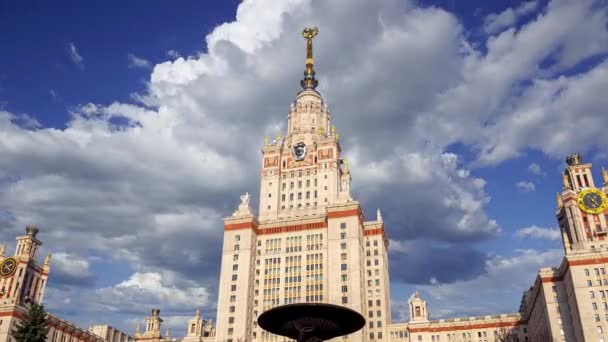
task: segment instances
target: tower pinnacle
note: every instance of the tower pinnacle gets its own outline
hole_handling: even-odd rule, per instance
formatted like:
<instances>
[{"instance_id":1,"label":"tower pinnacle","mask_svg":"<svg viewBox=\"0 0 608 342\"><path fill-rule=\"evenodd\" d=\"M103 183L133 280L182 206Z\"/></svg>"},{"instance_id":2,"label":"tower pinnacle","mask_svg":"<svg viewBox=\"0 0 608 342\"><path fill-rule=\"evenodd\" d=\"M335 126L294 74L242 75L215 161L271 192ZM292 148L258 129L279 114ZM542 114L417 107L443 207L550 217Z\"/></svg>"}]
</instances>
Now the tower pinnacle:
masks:
<instances>
[{"instance_id":1,"label":"tower pinnacle","mask_svg":"<svg viewBox=\"0 0 608 342\"><path fill-rule=\"evenodd\" d=\"M313 46L312 41L314 37L318 34L318 29L316 26L311 28L305 28L302 32L302 36L306 39L307 43L307 47L306 68L304 74L304 78L301 82L302 89L315 89L319 82L315 78L314 64L313 53Z\"/></svg>"}]
</instances>

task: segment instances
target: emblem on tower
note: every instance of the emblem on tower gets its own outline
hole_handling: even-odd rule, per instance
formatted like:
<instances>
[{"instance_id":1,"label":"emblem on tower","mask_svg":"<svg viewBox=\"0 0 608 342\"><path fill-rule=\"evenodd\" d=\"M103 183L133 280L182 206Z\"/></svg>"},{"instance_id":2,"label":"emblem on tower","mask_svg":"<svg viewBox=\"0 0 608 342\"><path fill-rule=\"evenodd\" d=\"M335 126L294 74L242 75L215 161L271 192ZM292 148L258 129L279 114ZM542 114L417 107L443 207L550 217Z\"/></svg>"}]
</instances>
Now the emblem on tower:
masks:
<instances>
[{"instance_id":1,"label":"emblem on tower","mask_svg":"<svg viewBox=\"0 0 608 342\"><path fill-rule=\"evenodd\" d=\"M306 155L307 150L306 146L303 142L299 142L293 146L293 150L292 151L294 158L296 161L300 161L304 159Z\"/></svg>"},{"instance_id":2,"label":"emblem on tower","mask_svg":"<svg viewBox=\"0 0 608 342\"><path fill-rule=\"evenodd\" d=\"M16 259L11 257L4 260L0 265L0 277L7 277L11 275L16 271L17 267L17 261Z\"/></svg>"}]
</instances>

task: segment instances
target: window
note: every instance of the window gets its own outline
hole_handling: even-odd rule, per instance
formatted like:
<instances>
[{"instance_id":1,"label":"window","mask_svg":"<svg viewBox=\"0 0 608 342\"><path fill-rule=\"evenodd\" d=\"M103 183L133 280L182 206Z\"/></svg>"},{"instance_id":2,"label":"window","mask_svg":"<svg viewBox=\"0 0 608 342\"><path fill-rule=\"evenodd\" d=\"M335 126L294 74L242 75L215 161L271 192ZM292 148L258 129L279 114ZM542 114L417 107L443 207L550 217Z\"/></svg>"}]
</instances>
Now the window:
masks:
<instances>
[{"instance_id":1,"label":"window","mask_svg":"<svg viewBox=\"0 0 608 342\"><path fill-rule=\"evenodd\" d=\"M598 308L596 303L594 303L596 302L592 303L593 310L597 310L597 308Z\"/></svg>"},{"instance_id":2,"label":"window","mask_svg":"<svg viewBox=\"0 0 608 342\"><path fill-rule=\"evenodd\" d=\"M587 280L587 284L590 288L592 285L593 287L592 282L591 280Z\"/></svg>"},{"instance_id":3,"label":"window","mask_svg":"<svg viewBox=\"0 0 608 342\"><path fill-rule=\"evenodd\" d=\"M379 306L381 305L381 301L380 300L376 300L376 305Z\"/></svg>"},{"instance_id":4,"label":"window","mask_svg":"<svg viewBox=\"0 0 608 342\"><path fill-rule=\"evenodd\" d=\"M341 224L340 222L340 227L341 229L345 229L346 227L346 223L342 222Z\"/></svg>"},{"instance_id":5,"label":"window","mask_svg":"<svg viewBox=\"0 0 608 342\"><path fill-rule=\"evenodd\" d=\"M341 269L342 271L346 271L347 269L347 264L341 264Z\"/></svg>"},{"instance_id":6,"label":"window","mask_svg":"<svg viewBox=\"0 0 608 342\"><path fill-rule=\"evenodd\" d=\"M229 317L228 322L229 324L233 324L234 322L234 317Z\"/></svg>"},{"instance_id":7,"label":"window","mask_svg":"<svg viewBox=\"0 0 608 342\"><path fill-rule=\"evenodd\" d=\"M232 284L234 285L231 285L231 291L234 291L232 292L236 291L237 287L236 284Z\"/></svg>"},{"instance_id":8,"label":"window","mask_svg":"<svg viewBox=\"0 0 608 342\"><path fill-rule=\"evenodd\" d=\"M348 302L348 298L346 297L342 297L342 304L347 304Z\"/></svg>"},{"instance_id":9,"label":"window","mask_svg":"<svg viewBox=\"0 0 608 342\"><path fill-rule=\"evenodd\" d=\"M234 274L232 276L232 281L236 281L237 280L237 276L238 275Z\"/></svg>"},{"instance_id":10,"label":"window","mask_svg":"<svg viewBox=\"0 0 608 342\"><path fill-rule=\"evenodd\" d=\"M236 234L238 235L235 235L235 241L240 241L240 235Z\"/></svg>"},{"instance_id":11,"label":"window","mask_svg":"<svg viewBox=\"0 0 608 342\"><path fill-rule=\"evenodd\" d=\"M341 239L346 239L346 233L342 232L344 233L339 234L341 235Z\"/></svg>"},{"instance_id":12,"label":"window","mask_svg":"<svg viewBox=\"0 0 608 342\"><path fill-rule=\"evenodd\" d=\"M381 311L379 310L378 309L376 313L377 317L381 317Z\"/></svg>"},{"instance_id":13,"label":"window","mask_svg":"<svg viewBox=\"0 0 608 342\"><path fill-rule=\"evenodd\" d=\"M238 264L233 264L233 269L232 267L233 271L237 271L238 269Z\"/></svg>"},{"instance_id":14,"label":"window","mask_svg":"<svg viewBox=\"0 0 608 342\"><path fill-rule=\"evenodd\" d=\"M374 328L374 323L375 322L371 321L369 323L369 328L372 329Z\"/></svg>"},{"instance_id":15,"label":"window","mask_svg":"<svg viewBox=\"0 0 608 342\"><path fill-rule=\"evenodd\" d=\"M369 247L370 245L370 241L368 241L370 240L366 241L366 247Z\"/></svg>"},{"instance_id":16,"label":"window","mask_svg":"<svg viewBox=\"0 0 608 342\"><path fill-rule=\"evenodd\" d=\"M346 253L342 253L341 256L341 260L346 260L347 258L347 254Z\"/></svg>"},{"instance_id":17,"label":"window","mask_svg":"<svg viewBox=\"0 0 608 342\"><path fill-rule=\"evenodd\" d=\"M341 243L341 248L342 250L346 250L347 246L346 247L346 243Z\"/></svg>"},{"instance_id":18,"label":"window","mask_svg":"<svg viewBox=\"0 0 608 342\"><path fill-rule=\"evenodd\" d=\"M377 259L374 260L374 265L377 266L379 265L379 260Z\"/></svg>"},{"instance_id":19,"label":"window","mask_svg":"<svg viewBox=\"0 0 608 342\"><path fill-rule=\"evenodd\" d=\"M235 306L230 306L229 308L229 312L235 312Z\"/></svg>"},{"instance_id":20,"label":"window","mask_svg":"<svg viewBox=\"0 0 608 342\"><path fill-rule=\"evenodd\" d=\"M346 274L342 274L341 276L341 280L343 281L347 281L347 275Z\"/></svg>"},{"instance_id":21,"label":"window","mask_svg":"<svg viewBox=\"0 0 608 342\"><path fill-rule=\"evenodd\" d=\"M344 284L341 288L341 292L344 293L348 292L348 287L345 285Z\"/></svg>"},{"instance_id":22,"label":"window","mask_svg":"<svg viewBox=\"0 0 608 342\"><path fill-rule=\"evenodd\" d=\"M599 314L595 314L595 320L596 322L600 322L600 318Z\"/></svg>"},{"instance_id":23,"label":"window","mask_svg":"<svg viewBox=\"0 0 608 342\"><path fill-rule=\"evenodd\" d=\"M589 270L588 269L584 269L585 276L589 276L590 274Z\"/></svg>"},{"instance_id":24,"label":"window","mask_svg":"<svg viewBox=\"0 0 608 342\"><path fill-rule=\"evenodd\" d=\"M594 291L589 291L589 294L591 299L595 298Z\"/></svg>"},{"instance_id":25,"label":"window","mask_svg":"<svg viewBox=\"0 0 608 342\"><path fill-rule=\"evenodd\" d=\"M371 307L373 306L373 301L372 300L368 300L368 306Z\"/></svg>"},{"instance_id":26,"label":"window","mask_svg":"<svg viewBox=\"0 0 608 342\"><path fill-rule=\"evenodd\" d=\"M231 295L230 298L230 302L235 302L236 300L236 296L235 295Z\"/></svg>"},{"instance_id":27,"label":"window","mask_svg":"<svg viewBox=\"0 0 608 342\"><path fill-rule=\"evenodd\" d=\"M233 261L238 261L238 254L234 254L236 255L233 255Z\"/></svg>"}]
</instances>

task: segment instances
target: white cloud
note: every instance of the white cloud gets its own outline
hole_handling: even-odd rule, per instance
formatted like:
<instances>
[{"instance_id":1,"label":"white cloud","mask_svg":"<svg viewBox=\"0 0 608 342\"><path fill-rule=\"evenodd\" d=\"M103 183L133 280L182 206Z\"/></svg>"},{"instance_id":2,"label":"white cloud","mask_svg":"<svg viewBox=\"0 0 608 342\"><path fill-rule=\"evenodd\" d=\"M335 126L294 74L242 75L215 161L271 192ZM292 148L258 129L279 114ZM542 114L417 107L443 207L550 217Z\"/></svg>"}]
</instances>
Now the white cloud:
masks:
<instances>
[{"instance_id":1,"label":"white cloud","mask_svg":"<svg viewBox=\"0 0 608 342\"><path fill-rule=\"evenodd\" d=\"M179 51L172 49L171 49L166 52L167 56L171 58L176 59L182 56L181 55L179 52Z\"/></svg>"},{"instance_id":2,"label":"white cloud","mask_svg":"<svg viewBox=\"0 0 608 342\"><path fill-rule=\"evenodd\" d=\"M529 181L520 181L516 183L516 186L520 191L525 192L530 192L535 191L535 184Z\"/></svg>"},{"instance_id":3,"label":"white cloud","mask_svg":"<svg viewBox=\"0 0 608 342\"><path fill-rule=\"evenodd\" d=\"M429 312L433 318L442 318L467 315L491 314L517 312L522 293L531 286L541 267L557 267L563 255L563 251L559 249L545 251L527 250L516 250L514 256L495 256L486 262L486 272L478 277L470 280L446 284L419 286L424 299L429 298ZM506 298L511 304L510 308L505 308L504 302Z\"/></svg>"},{"instance_id":4,"label":"white cloud","mask_svg":"<svg viewBox=\"0 0 608 342\"><path fill-rule=\"evenodd\" d=\"M128 63L129 68L149 68L151 65L150 61L147 60L143 58L137 56L131 53L127 54L129 65Z\"/></svg>"},{"instance_id":5,"label":"white cloud","mask_svg":"<svg viewBox=\"0 0 608 342\"><path fill-rule=\"evenodd\" d=\"M73 42L69 42L67 46L67 52L70 59L74 64L80 68L84 68L83 57L79 54L75 45Z\"/></svg>"},{"instance_id":6,"label":"white cloud","mask_svg":"<svg viewBox=\"0 0 608 342\"><path fill-rule=\"evenodd\" d=\"M547 174L546 173L541 167L538 163L532 163L528 166L528 170L531 174L543 176Z\"/></svg>"},{"instance_id":7,"label":"white cloud","mask_svg":"<svg viewBox=\"0 0 608 342\"><path fill-rule=\"evenodd\" d=\"M494 13L490 14L484 18L484 29L486 33L491 34L498 32L503 29L512 26L516 23L518 19L529 14L530 14L536 10L538 6L538 0L522 2L517 8L509 8L498 14Z\"/></svg>"},{"instance_id":8,"label":"white cloud","mask_svg":"<svg viewBox=\"0 0 608 342\"><path fill-rule=\"evenodd\" d=\"M524 238L528 237L533 238L542 239L557 240L561 239L561 235L559 230L554 228L546 228L535 226L529 226L531 227L520 228L515 234L517 237Z\"/></svg>"}]
</instances>

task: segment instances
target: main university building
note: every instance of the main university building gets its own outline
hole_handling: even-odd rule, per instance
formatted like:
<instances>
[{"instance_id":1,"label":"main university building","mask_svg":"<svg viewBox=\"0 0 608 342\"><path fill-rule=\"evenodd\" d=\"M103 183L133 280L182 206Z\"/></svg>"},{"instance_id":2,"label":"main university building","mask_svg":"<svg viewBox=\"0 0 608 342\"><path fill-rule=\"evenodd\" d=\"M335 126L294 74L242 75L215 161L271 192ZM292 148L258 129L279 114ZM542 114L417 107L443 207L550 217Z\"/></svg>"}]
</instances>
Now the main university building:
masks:
<instances>
[{"instance_id":1,"label":"main university building","mask_svg":"<svg viewBox=\"0 0 608 342\"><path fill-rule=\"evenodd\" d=\"M258 216L251 208L249 194L243 195L237 210L225 220L216 324L202 318L198 310L185 328L185 337L177 339L161 334L160 309L153 309L142 328L138 323L134 336L135 341L231 342L244 341L285 341L282 337L270 335L257 325L257 317L266 310L284 304L307 302L321 302L342 305L360 312L366 319L365 328L340 340L348 341L477 342L510 341L608 341L608 198L608 172L602 169L602 184L595 184L591 167L577 154L569 156L563 176L563 191L557 195L557 215L565 254L560 266L541 269L529 290L524 293L518 312L475 317L430 320L427 305L417 292L408 299L410 320L400 323L392 322L387 253L388 241L380 210L371 221L364 214L359 202L352 198L350 188L351 177L348 162L343 157L339 137L331 123L328 109L317 89L311 43L317 29L304 31L307 42L306 67L302 87L290 109L285 137L266 142L262 150L262 165ZM46 284L51 268L50 255L42 262L38 261L37 252L41 244L36 227L27 227L26 235L18 237L13 255L6 255L6 245L0 249L0 341L13 341L8 332L23 318L31 302L42 302ZM48 342L101 341L116 342L132 339L108 326L98 325L86 330L51 314Z\"/></svg>"}]
</instances>

